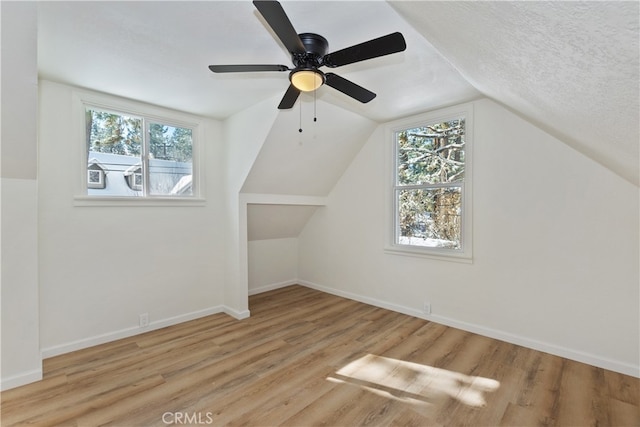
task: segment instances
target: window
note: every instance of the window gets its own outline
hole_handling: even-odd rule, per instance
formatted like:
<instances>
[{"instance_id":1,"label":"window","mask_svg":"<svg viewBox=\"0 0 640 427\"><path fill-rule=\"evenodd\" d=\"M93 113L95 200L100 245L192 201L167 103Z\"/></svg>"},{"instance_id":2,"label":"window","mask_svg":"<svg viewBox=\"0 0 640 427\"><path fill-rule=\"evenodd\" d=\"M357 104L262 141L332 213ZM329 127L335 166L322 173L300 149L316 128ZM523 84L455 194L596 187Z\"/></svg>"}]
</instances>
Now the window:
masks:
<instances>
[{"instance_id":1,"label":"window","mask_svg":"<svg viewBox=\"0 0 640 427\"><path fill-rule=\"evenodd\" d=\"M394 151L393 160L393 235L390 249L428 255L470 258L471 251L470 214L469 133L470 111L464 110L456 113L431 117L426 116L393 128L392 134Z\"/></svg>"},{"instance_id":2,"label":"window","mask_svg":"<svg viewBox=\"0 0 640 427\"><path fill-rule=\"evenodd\" d=\"M87 187L95 189L104 189L106 185L106 175L104 167L95 159L91 159L88 163L87 172Z\"/></svg>"},{"instance_id":3,"label":"window","mask_svg":"<svg viewBox=\"0 0 640 427\"><path fill-rule=\"evenodd\" d=\"M87 158L92 160L88 163L88 173L87 196L136 197L188 197L194 195L193 180L193 161L194 131L193 127L175 124L167 120L161 120L101 109L89 106L85 109ZM102 175L97 174L96 164L99 164ZM103 179L108 172L108 180Z\"/></svg>"},{"instance_id":4,"label":"window","mask_svg":"<svg viewBox=\"0 0 640 427\"><path fill-rule=\"evenodd\" d=\"M125 171L123 175L129 188L134 191L142 191L143 189L142 169L141 165L134 165Z\"/></svg>"}]
</instances>

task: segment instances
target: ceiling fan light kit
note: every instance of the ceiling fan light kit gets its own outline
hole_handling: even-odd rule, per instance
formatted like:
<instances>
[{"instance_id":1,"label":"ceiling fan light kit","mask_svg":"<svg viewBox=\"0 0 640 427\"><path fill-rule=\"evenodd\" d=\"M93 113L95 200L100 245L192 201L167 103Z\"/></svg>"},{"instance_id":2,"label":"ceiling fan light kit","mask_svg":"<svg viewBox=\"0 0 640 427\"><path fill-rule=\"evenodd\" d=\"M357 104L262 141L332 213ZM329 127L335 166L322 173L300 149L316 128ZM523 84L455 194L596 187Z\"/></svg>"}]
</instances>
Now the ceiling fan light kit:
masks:
<instances>
[{"instance_id":1,"label":"ceiling fan light kit","mask_svg":"<svg viewBox=\"0 0 640 427\"><path fill-rule=\"evenodd\" d=\"M313 92L325 83L325 75L320 71L312 69L295 69L290 75L290 82L295 88L303 92Z\"/></svg>"},{"instance_id":2,"label":"ceiling fan light kit","mask_svg":"<svg viewBox=\"0 0 640 427\"><path fill-rule=\"evenodd\" d=\"M348 80L333 73L324 73L317 68L324 66L332 68L403 51L407 48L404 37L398 32L367 41L332 53L328 53L328 41L320 35L312 33L297 33L279 2L274 0L256 0L252 2L292 56L293 70L284 65L210 65L209 69L215 73L276 71L291 71L289 75L290 84L278 107L280 109L288 109L292 108L301 92L313 92L326 83L329 86L363 103L367 103L376 97L376 94Z\"/></svg>"}]
</instances>

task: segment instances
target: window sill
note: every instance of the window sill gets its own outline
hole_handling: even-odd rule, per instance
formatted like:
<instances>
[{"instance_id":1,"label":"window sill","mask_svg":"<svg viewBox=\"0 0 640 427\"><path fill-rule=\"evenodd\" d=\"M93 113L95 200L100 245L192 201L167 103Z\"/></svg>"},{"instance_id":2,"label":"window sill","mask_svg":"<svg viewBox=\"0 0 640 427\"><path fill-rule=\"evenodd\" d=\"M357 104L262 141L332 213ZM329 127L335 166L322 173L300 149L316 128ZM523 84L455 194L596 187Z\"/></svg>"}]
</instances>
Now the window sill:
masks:
<instances>
[{"instance_id":1,"label":"window sill","mask_svg":"<svg viewBox=\"0 0 640 427\"><path fill-rule=\"evenodd\" d=\"M202 198L184 197L119 197L97 196L76 196L74 199L74 206L81 207L199 207L206 206L206 200Z\"/></svg>"},{"instance_id":2,"label":"window sill","mask_svg":"<svg viewBox=\"0 0 640 427\"><path fill-rule=\"evenodd\" d=\"M384 247L384 252L391 255L396 255L430 259L436 260L469 264L473 264L473 259L471 255L462 252L450 253L446 253L442 251L416 248L409 247L409 246L392 245Z\"/></svg>"}]
</instances>

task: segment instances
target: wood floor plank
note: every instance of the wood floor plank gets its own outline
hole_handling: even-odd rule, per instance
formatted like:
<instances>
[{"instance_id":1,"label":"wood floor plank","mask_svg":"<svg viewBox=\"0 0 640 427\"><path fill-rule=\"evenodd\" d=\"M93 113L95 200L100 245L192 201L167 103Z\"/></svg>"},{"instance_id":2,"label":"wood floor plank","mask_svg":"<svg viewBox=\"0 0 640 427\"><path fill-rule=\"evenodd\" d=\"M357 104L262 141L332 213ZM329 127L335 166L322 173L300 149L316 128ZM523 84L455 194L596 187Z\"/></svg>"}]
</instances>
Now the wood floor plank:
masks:
<instances>
[{"instance_id":1,"label":"wood floor plank","mask_svg":"<svg viewBox=\"0 0 640 427\"><path fill-rule=\"evenodd\" d=\"M594 371L598 371L598 369L585 364L572 362L567 361L564 365L564 370L560 387L560 395L557 422L560 425L566 425L571 422L580 425L589 425L591 420L598 419L602 425L612 425L608 415L608 396L599 394L599 391L603 389L604 383L598 384L593 383Z\"/></svg>"},{"instance_id":2,"label":"wood floor plank","mask_svg":"<svg viewBox=\"0 0 640 427\"><path fill-rule=\"evenodd\" d=\"M640 426L640 410L637 405L615 399L611 399L609 403L610 405L610 421L612 426Z\"/></svg>"},{"instance_id":3,"label":"wood floor plank","mask_svg":"<svg viewBox=\"0 0 640 427\"><path fill-rule=\"evenodd\" d=\"M0 393L2 426L158 426L191 424L264 426L345 426L364 425L387 426L448 426L453 425L640 426L640 379L612 372L299 286L290 286L250 297L251 318L239 321L221 313L49 359L44 362L44 380Z\"/></svg>"},{"instance_id":4,"label":"wood floor plank","mask_svg":"<svg viewBox=\"0 0 640 427\"><path fill-rule=\"evenodd\" d=\"M611 371L604 370L605 381L608 388L608 394L614 399L633 404L637 404L638 397L640 394L640 382L635 378Z\"/></svg>"},{"instance_id":5,"label":"wood floor plank","mask_svg":"<svg viewBox=\"0 0 640 427\"><path fill-rule=\"evenodd\" d=\"M545 422L535 410L528 407L510 403L509 402L499 423L500 426L512 426L529 427L550 425Z\"/></svg>"},{"instance_id":6,"label":"wood floor plank","mask_svg":"<svg viewBox=\"0 0 640 427\"><path fill-rule=\"evenodd\" d=\"M410 409L409 410L405 410L398 414L393 418L389 424L389 426L394 427L423 427L425 426L440 427L443 425L436 422L433 418L427 417L417 413L414 410Z\"/></svg>"},{"instance_id":7,"label":"wood floor plank","mask_svg":"<svg viewBox=\"0 0 640 427\"><path fill-rule=\"evenodd\" d=\"M261 422L273 412L278 420L282 419L283 413L279 408L287 406L291 412L293 406L292 399L300 396L311 395L311 399L316 399L318 395L326 391L333 386L324 379L333 370L315 362L319 359L316 354L309 354L305 360L300 360L300 368L287 371L279 370L256 380L251 388L240 390L234 393L230 393L218 399L202 399L193 409L199 412L212 412L217 424L224 425L233 423L238 424L244 424L254 422ZM309 404L305 401L301 404L300 409ZM256 414L260 414L257 420Z\"/></svg>"}]
</instances>

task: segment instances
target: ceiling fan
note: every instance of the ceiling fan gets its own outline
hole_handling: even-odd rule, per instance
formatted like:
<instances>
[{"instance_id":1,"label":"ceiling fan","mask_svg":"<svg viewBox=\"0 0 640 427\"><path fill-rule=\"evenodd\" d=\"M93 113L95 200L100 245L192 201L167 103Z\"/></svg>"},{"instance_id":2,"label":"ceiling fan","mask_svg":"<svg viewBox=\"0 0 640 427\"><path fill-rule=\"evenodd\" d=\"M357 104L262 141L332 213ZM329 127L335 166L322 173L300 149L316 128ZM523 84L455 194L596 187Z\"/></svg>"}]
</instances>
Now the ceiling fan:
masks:
<instances>
[{"instance_id":1,"label":"ceiling fan","mask_svg":"<svg viewBox=\"0 0 640 427\"><path fill-rule=\"evenodd\" d=\"M327 53L328 43L326 39L320 35L312 33L297 33L279 2L274 0L254 0L253 4L264 18L290 53L294 68L290 68L285 65L270 65L266 64L244 65L210 65L209 69L215 73L250 72L275 71L281 72L290 71L289 78L290 84L277 109L289 109L293 107L301 91L307 92L314 91L325 84L363 103L367 103L376 97L376 94L344 78L330 72L324 73L318 69L323 66L333 68L403 51L407 48L403 35L397 32L361 43L332 53Z\"/></svg>"}]
</instances>

